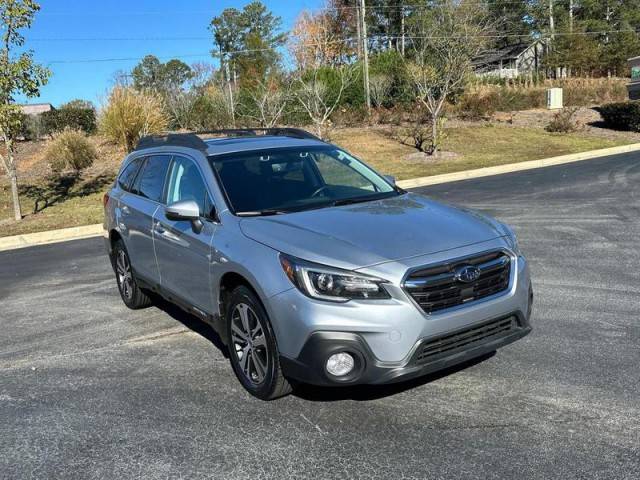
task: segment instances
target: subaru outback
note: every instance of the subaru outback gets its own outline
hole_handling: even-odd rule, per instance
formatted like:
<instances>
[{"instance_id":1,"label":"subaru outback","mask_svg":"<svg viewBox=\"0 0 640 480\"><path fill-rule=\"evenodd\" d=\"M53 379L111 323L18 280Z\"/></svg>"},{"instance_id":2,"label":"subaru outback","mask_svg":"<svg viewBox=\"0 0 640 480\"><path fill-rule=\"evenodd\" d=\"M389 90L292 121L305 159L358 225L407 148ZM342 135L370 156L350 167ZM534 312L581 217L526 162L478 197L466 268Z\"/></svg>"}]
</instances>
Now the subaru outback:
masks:
<instances>
[{"instance_id":1,"label":"subaru outback","mask_svg":"<svg viewBox=\"0 0 640 480\"><path fill-rule=\"evenodd\" d=\"M234 373L246 390L260 399L273 399L289 393L294 382L331 386L391 383L425 375L490 353L529 334L533 294L527 265L512 228L483 214L437 202L399 188L391 177L383 176L347 152L299 129L259 129L212 132L218 135L171 134L144 138L124 161L113 187L105 196L105 239L122 299L130 309L151 306L153 298L163 297L210 324L225 343Z\"/></svg>"}]
</instances>

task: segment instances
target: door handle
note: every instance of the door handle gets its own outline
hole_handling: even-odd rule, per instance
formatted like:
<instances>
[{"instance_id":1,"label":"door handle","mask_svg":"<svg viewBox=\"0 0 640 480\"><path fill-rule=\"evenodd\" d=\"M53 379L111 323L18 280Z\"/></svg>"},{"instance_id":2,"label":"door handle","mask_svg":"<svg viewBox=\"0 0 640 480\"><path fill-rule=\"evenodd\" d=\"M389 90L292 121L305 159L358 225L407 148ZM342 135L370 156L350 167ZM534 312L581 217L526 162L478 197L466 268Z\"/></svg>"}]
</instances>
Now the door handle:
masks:
<instances>
[{"instance_id":1,"label":"door handle","mask_svg":"<svg viewBox=\"0 0 640 480\"><path fill-rule=\"evenodd\" d=\"M166 232L165 228L164 228L160 222L156 222L154 226L154 228L155 232L161 235L165 234Z\"/></svg>"},{"instance_id":2,"label":"door handle","mask_svg":"<svg viewBox=\"0 0 640 480\"><path fill-rule=\"evenodd\" d=\"M130 214L130 210L128 206L127 207L126 205L121 208L123 214L127 215Z\"/></svg>"}]
</instances>

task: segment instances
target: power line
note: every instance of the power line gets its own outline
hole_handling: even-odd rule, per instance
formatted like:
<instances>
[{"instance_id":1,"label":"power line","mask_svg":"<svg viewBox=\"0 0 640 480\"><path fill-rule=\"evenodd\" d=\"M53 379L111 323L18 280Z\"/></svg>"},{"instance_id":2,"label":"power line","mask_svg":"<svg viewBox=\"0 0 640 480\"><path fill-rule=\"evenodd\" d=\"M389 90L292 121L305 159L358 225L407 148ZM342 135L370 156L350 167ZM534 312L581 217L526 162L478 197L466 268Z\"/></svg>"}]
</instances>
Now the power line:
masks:
<instances>
[{"instance_id":1,"label":"power line","mask_svg":"<svg viewBox=\"0 0 640 480\"><path fill-rule=\"evenodd\" d=\"M133 61L139 61L145 58L143 57L125 57L113 58L91 59L61 60L43 61L46 65L67 64L79 64L102 63ZM211 52L206 53L190 54L181 54L179 55L156 57L160 60L165 60L189 58L211 57Z\"/></svg>"},{"instance_id":2,"label":"power line","mask_svg":"<svg viewBox=\"0 0 640 480\"><path fill-rule=\"evenodd\" d=\"M367 6L367 10L403 10L409 12L417 10L430 10L447 4L444 1L439 3L434 2L428 5L392 5L388 4L384 5L375 5ZM350 6L331 7L321 7L310 9L312 11L332 11L355 10L359 8L358 6ZM464 5L471 6L489 6L489 1L469 1L464 3ZM513 0L509 1L505 1L501 2L501 5L523 5L523 0Z\"/></svg>"},{"instance_id":3,"label":"power line","mask_svg":"<svg viewBox=\"0 0 640 480\"><path fill-rule=\"evenodd\" d=\"M427 36L405 35L404 39L415 40L440 39L488 38L486 39L519 38L544 39L548 35L522 34L484 34L480 35L440 36L425 35ZM120 62L141 60L144 57L125 57L94 59L60 60L45 61L44 63L51 65L58 64L72 64ZM637 31L631 29L619 30L615 30L584 32L556 32L555 37L562 37L593 36L620 33L630 33L637 34ZM330 44L356 42L355 36L326 42L308 43L298 44L299 47L312 47ZM194 53L160 57L159 59L170 59L193 58L211 56L211 52L204 53ZM225 52L227 54L237 54L258 53L277 50L278 48L267 47L267 48L237 50ZM402 39L401 35L368 36L369 40L383 39L386 40Z\"/></svg>"},{"instance_id":4,"label":"power line","mask_svg":"<svg viewBox=\"0 0 640 480\"><path fill-rule=\"evenodd\" d=\"M28 39L29 42L74 42L97 41L101 42L110 41L137 41L135 42L144 41L190 41L211 40L213 36L196 36L190 37L185 37L47 37L37 37Z\"/></svg>"},{"instance_id":5,"label":"power line","mask_svg":"<svg viewBox=\"0 0 640 480\"><path fill-rule=\"evenodd\" d=\"M92 41L107 42L112 41L116 42L125 41L182 41L211 40L211 36L199 36L197 37L77 37L43 38L41 37L29 39L29 42L79 42ZM601 31L571 32L556 32L555 36L582 36L599 35L619 33L639 33L630 27L629 29L621 29ZM536 34L501 33L503 34L469 35L461 36L464 38L502 38L515 37L528 38L526 37L536 38ZM401 35L388 35L382 34L377 36L368 36L369 40L374 40L379 38L392 39L401 38ZM273 50L273 48L266 48L262 49L257 49L239 50L225 53L249 53L253 52ZM426 36L418 37L414 36L413 38L417 39L449 38L449 36ZM337 40L337 42L355 41L355 36ZM321 45L320 41L318 44L305 44L300 46L308 46ZM412 38L410 35L405 35L405 38Z\"/></svg>"},{"instance_id":6,"label":"power line","mask_svg":"<svg viewBox=\"0 0 640 480\"><path fill-rule=\"evenodd\" d=\"M37 16L102 16L106 17L111 16L133 16L158 15L163 16L186 15L210 15L214 12L211 10L157 10L153 11L129 11L107 12L101 11L89 12L67 11L40 11ZM445 5L445 0L438 2L432 2L428 5L397 5L387 4L366 6L368 10L405 10L410 11L424 9L431 9L435 7ZM321 7L308 9L314 11L331 11L354 10L358 9L358 6L352 6L346 5L337 7ZM479 0L477 1L467 1L464 5L476 5L489 6L489 0ZM506 0L500 3L503 5L508 4L514 5L523 3L523 0Z\"/></svg>"}]
</instances>

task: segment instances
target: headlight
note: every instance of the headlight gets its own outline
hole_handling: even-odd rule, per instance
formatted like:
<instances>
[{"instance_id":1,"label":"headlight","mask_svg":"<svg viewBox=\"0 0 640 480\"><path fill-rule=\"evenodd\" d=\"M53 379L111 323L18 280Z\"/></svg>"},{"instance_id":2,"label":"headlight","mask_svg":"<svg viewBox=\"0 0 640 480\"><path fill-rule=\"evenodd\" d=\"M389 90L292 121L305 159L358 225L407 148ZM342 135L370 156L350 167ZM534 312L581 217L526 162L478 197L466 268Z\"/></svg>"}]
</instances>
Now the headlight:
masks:
<instances>
[{"instance_id":1,"label":"headlight","mask_svg":"<svg viewBox=\"0 0 640 480\"><path fill-rule=\"evenodd\" d=\"M503 228L505 232L505 238L510 247L516 255L520 255L521 253L518 242L517 237L513 229L509 226L505 224L502 224Z\"/></svg>"},{"instance_id":2,"label":"headlight","mask_svg":"<svg viewBox=\"0 0 640 480\"><path fill-rule=\"evenodd\" d=\"M384 280L373 277L311 263L280 253L280 261L285 273L291 281L301 292L310 297L318 299L336 302L346 302L353 299L386 299L391 297L383 286Z\"/></svg>"}]
</instances>

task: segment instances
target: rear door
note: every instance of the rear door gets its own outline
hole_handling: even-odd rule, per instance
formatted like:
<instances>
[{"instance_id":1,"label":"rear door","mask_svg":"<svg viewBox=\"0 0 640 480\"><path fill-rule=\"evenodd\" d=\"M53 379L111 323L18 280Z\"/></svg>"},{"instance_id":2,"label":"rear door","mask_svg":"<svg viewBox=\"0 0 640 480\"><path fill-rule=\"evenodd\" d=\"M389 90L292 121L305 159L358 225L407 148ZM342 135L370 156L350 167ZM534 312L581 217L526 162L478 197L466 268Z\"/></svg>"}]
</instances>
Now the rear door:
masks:
<instances>
[{"instance_id":1,"label":"rear door","mask_svg":"<svg viewBox=\"0 0 640 480\"><path fill-rule=\"evenodd\" d=\"M121 198L121 215L122 223L126 224L125 243L128 250L132 267L136 275L151 283L159 283L160 279L155 256L152 232L154 213L160 208L163 196L165 180L171 159L171 155L154 155L146 158L131 188Z\"/></svg>"},{"instance_id":2,"label":"rear door","mask_svg":"<svg viewBox=\"0 0 640 480\"><path fill-rule=\"evenodd\" d=\"M154 229L155 247L160 273L162 287L205 313L212 313L213 301L210 286L211 244L218 225L214 222L212 197L207 187L200 170L195 161L184 156L174 156L167 180L166 199L167 206L179 201L192 200L199 204L201 220L203 227L199 232L190 221L173 221L168 219L163 208L157 210L155 214Z\"/></svg>"}]
</instances>

